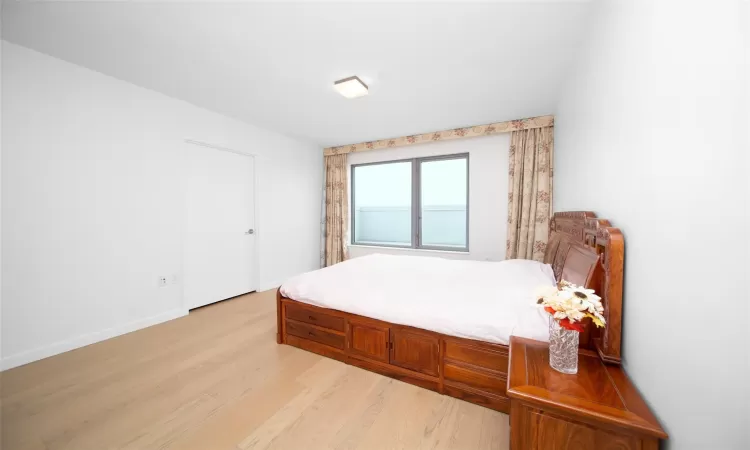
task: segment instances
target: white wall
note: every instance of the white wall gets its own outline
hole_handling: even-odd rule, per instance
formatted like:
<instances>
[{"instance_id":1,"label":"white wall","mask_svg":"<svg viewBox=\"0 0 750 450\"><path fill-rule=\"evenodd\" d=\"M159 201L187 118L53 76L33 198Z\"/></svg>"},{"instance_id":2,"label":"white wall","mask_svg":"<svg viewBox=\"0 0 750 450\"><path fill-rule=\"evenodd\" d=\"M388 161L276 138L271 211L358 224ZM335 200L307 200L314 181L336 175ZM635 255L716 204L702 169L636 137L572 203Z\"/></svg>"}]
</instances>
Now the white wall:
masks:
<instances>
[{"instance_id":1,"label":"white wall","mask_svg":"<svg viewBox=\"0 0 750 450\"><path fill-rule=\"evenodd\" d=\"M748 279L748 157L746 93L748 73L742 73L743 47L739 2L677 2L640 0L616 2L603 0L596 5L586 45L568 79L556 113L555 210L591 210L622 228L626 239L623 360L627 371L670 435L668 449L750 449L748 438Z\"/></svg>"},{"instance_id":2,"label":"white wall","mask_svg":"<svg viewBox=\"0 0 750 450\"><path fill-rule=\"evenodd\" d=\"M157 288L157 276L180 274L182 261L182 235L183 200L181 160L186 138L256 154L259 193L258 244L260 248L259 289L272 288L289 276L318 267L319 225L322 159L321 149L187 104L136 86L4 41L2 45L3 105L2 226L2 324L3 368L11 367L185 314L180 283Z\"/></svg>"},{"instance_id":3,"label":"white wall","mask_svg":"<svg viewBox=\"0 0 750 450\"><path fill-rule=\"evenodd\" d=\"M0 370L2 370L2 361L3 357L2 346L3 348L2 339L2 308L2 250L2 209L1 205L2 195L2 123L2 109L0 106ZM2 60L3 48L0 44L0 74L2 74ZM0 105L2 105L2 83L3 85L2 76L0 77Z\"/></svg>"},{"instance_id":4,"label":"white wall","mask_svg":"<svg viewBox=\"0 0 750 450\"><path fill-rule=\"evenodd\" d=\"M375 253L432 255L448 258L499 261L505 259L507 219L508 168L508 152L510 141L510 133L497 135L430 143L419 145L349 154L348 165L420 157L464 153L469 153L469 252L452 252L359 246L349 246L350 258Z\"/></svg>"}]
</instances>

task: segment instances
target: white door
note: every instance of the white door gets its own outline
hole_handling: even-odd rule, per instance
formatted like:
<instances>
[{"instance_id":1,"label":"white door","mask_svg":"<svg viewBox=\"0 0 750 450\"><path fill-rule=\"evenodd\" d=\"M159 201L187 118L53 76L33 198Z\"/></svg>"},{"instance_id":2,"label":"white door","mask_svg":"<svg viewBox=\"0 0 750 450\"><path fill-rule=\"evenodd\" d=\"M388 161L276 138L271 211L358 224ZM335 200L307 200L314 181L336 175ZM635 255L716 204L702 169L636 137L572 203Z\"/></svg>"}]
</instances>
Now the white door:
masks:
<instances>
[{"instance_id":1,"label":"white door","mask_svg":"<svg viewBox=\"0 0 750 450\"><path fill-rule=\"evenodd\" d=\"M238 154L193 144L186 144L186 186L183 282L185 305L190 309L250 292L256 289L254 271L255 232L254 227L254 160L252 156Z\"/></svg>"}]
</instances>

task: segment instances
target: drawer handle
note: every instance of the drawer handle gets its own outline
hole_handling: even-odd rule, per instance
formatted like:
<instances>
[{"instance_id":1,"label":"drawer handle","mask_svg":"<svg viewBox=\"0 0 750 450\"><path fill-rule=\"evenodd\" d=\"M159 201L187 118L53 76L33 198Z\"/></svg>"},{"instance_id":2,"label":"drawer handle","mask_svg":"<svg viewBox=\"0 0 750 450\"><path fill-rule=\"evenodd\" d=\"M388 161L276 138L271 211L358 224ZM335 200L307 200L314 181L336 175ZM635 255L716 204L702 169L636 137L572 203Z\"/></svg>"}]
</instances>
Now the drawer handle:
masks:
<instances>
[{"instance_id":1,"label":"drawer handle","mask_svg":"<svg viewBox=\"0 0 750 450\"><path fill-rule=\"evenodd\" d=\"M314 320L312 321L316 320L316 318L312 316L308 316L309 320Z\"/></svg>"},{"instance_id":2,"label":"drawer handle","mask_svg":"<svg viewBox=\"0 0 750 450\"><path fill-rule=\"evenodd\" d=\"M315 334L313 332L309 331L308 334L310 336L315 336Z\"/></svg>"}]
</instances>

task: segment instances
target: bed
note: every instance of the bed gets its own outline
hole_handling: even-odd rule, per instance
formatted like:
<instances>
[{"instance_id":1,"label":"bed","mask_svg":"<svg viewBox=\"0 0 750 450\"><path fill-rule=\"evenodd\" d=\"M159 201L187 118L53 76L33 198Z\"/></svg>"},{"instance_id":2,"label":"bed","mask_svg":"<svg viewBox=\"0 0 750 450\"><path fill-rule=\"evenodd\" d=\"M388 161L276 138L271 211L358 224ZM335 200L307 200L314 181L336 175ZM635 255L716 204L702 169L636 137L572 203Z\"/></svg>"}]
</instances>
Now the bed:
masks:
<instances>
[{"instance_id":1,"label":"bed","mask_svg":"<svg viewBox=\"0 0 750 450\"><path fill-rule=\"evenodd\" d=\"M508 343L511 335L544 341L548 339L548 316L534 304L534 289L545 284L553 284L560 278L593 288L603 297L608 325L603 331L587 328L580 338L580 346L595 353L606 363L619 364L622 303L622 277L624 244L621 232L590 212L560 212L553 215L544 262L513 260L500 262L460 261L431 257L382 255L378 254L354 259L292 278L283 284L277 292L277 342L294 346L420 386L507 413L510 403L506 395L508 364Z\"/></svg>"},{"instance_id":2,"label":"bed","mask_svg":"<svg viewBox=\"0 0 750 450\"><path fill-rule=\"evenodd\" d=\"M303 303L350 313L400 325L410 326L452 336L508 345L511 334L544 341L548 339L548 315L534 304L533 293L539 286L556 284L551 265L529 260L511 260L495 262L443 259L438 257L408 256L374 254L353 259L290 279L281 287L281 295Z\"/></svg>"}]
</instances>

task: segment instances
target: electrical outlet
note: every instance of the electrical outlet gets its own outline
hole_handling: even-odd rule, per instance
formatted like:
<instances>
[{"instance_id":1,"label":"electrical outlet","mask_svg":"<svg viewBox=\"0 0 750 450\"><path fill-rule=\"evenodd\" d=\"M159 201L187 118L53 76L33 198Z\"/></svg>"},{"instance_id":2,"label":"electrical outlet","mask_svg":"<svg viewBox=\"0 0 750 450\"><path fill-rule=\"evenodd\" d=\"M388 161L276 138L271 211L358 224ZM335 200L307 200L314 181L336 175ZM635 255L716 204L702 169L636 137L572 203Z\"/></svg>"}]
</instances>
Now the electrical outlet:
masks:
<instances>
[{"instance_id":1,"label":"electrical outlet","mask_svg":"<svg viewBox=\"0 0 750 450\"><path fill-rule=\"evenodd\" d=\"M171 284L178 284L179 282L179 278L178 274L172 274L171 277Z\"/></svg>"},{"instance_id":2,"label":"electrical outlet","mask_svg":"<svg viewBox=\"0 0 750 450\"><path fill-rule=\"evenodd\" d=\"M167 286L167 277L163 276L160 276L158 279L158 285L159 287L163 287Z\"/></svg>"}]
</instances>

